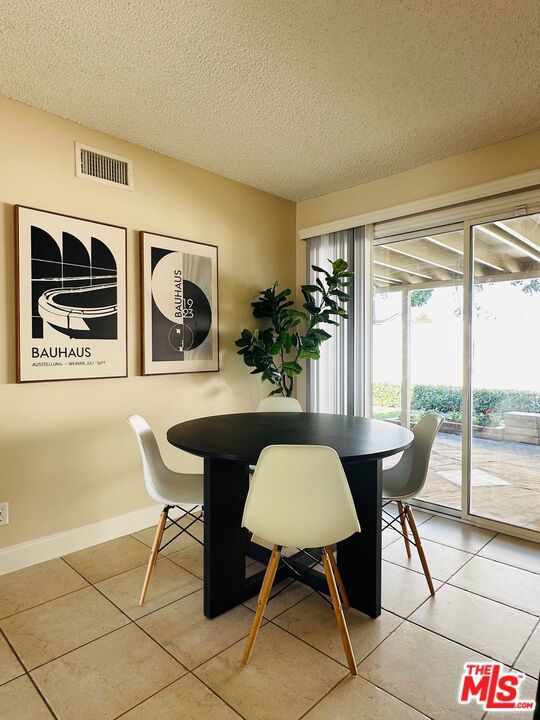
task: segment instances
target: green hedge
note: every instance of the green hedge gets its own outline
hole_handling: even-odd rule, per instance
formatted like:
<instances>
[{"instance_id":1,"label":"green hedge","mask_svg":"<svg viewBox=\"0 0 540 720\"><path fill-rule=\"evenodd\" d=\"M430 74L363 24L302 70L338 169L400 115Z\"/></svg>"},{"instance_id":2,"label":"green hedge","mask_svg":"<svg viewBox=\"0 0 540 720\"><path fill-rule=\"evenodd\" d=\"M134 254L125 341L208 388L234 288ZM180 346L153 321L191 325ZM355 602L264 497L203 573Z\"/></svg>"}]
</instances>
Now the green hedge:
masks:
<instances>
[{"instance_id":1,"label":"green hedge","mask_svg":"<svg viewBox=\"0 0 540 720\"><path fill-rule=\"evenodd\" d=\"M375 405L393 408L399 408L401 405L401 389L400 385L392 383L373 383L373 404Z\"/></svg>"},{"instance_id":2,"label":"green hedge","mask_svg":"<svg viewBox=\"0 0 540 720\"><path fill-rule=\"evenodd\" d=\"M527 391L504 390L484 388L479 388L474 391L473 413L476 417L492 413L500 416L507 411L516 411L540 413L540 393ZM456 386L434 385L414 385L411 400L411 410L437 411L446 414L461 414L462 404L462 389ZM373 401L374 405L399 408L401 403L401 388L399 384L389 383L373 383Z\"/></svg>"},{"instance_id":3,"label":"green hedge","mask_svg":"<svg viewBox=\"0 0 540 720\"><path fill-rule=\"evenodd\" d=\"M474 391L473 402L473 414L480 416L490 412L499 415L509 411L516 411L540 413L540 393L527 391L504 390L484 388L479 388ZM427 385L415 385L413 391L410 405L413 409L434 410L444 413L461 412L461 387L439 385L435 386Z\"/></svg>"}]
</instances>

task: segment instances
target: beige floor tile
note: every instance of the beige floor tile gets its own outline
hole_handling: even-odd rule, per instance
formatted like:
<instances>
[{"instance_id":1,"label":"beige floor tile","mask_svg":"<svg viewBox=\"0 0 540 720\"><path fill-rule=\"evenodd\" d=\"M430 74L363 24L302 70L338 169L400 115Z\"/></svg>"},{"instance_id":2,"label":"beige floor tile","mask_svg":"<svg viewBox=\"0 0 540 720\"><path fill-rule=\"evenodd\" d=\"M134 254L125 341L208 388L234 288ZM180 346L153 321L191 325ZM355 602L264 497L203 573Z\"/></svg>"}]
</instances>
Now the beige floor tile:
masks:
<instances>
[{"instance_id":1,"label":"beige floor tile","mask_svg":"<svg viewBox=\"0 0 540 720\"><path fill-rule=\"evenodd\" d=\"M187 533L183 532L182 534L165 547L161 554L166 556L193 545L200 545ZM152 526L143 530L133 534L133 537L137 539L146 545L151 548L153 544L156 530L156 526ZM189 527L189 532L203 542L203 537L204 529L202 523L197 523ZM162 542L162 545L168 542L179 533L179 529L174 524L165 531ZM187 520L181 524L188 525Z\"/></svg>"},{"instance_id":2,"label":"beige floor tile","mask_svg":"<svg viewBox=\"0 0 540 720\"><path fill-rule=\"evenodd\" d=\"M506 712L502 711L496 711L488 712L485 717L485 720L537 720L533 716L533 710L525 710L523 711L510 711ZM525 678L519 688L519 694L520 700L535 700L535 697L537 681L530 678Z\"/></svg>"},{"instance_id":3,"label":"beige floor tile","mask_svg":"<svg viewBox=\"0 0 540 720\"><path fill-rule=\"evenodd\" d=\"M240 716L229 707L199 680L190 674L185 676L122 716L122 720L241 720Z\"/></svg>"},{"instance_id":4,"label":"beige floor tile","mask_svg":"<svg viewBox=\"0 0 540 720\"><path fill-rule=\"evenodd\" d=\"M128 619L92 587L88 587L7 618L0 623L2 629L28 669L32 669L128 623Z\"/></svg>"},{"instance_id":5,"label":"beige floor tile","mask_svg":"<svg viewBox=\"0 0 540 720\"><path fill-rule=\"evenodd\" d=\"M22 676L0 687L0 715L3 720L53 720L53 717L37 691L30 680L27 676Z\"/></svg>"},{"instance_id":6,"label":"beige floor tile","mask_svg":"<svg viewBox=\"0 0 540 720\"><path fill-rule=\"evenodd\" d=\"M305 720L428 720L426 716L385 692L361 677L355 678L347 677L304 717Z\"/></svg>"},{"instance_id":7,"label":"beige floor tile","mask_svg":"<svg viewBox=\"0 0 540 720\"><path fill-rule=\"evenodd\" d=\"M33 671L32 675L57 716L61 720L111 720L185 674L186 670L135 625L129 625L78 649Z\"/></svg>"},{"instance_id":8,"label":"beige floor tile","mask_svg":"<svg viewBox=\"0 0 540 720\"><path fill-rule=\"evenodd\" d=\"M267 566L257 561L254 561L247 565L246 566L246 577L249 577L258 573L266 571Z\"/></svg>"},{"instance_id":9,"label":"beige floor tile","mask_svg":"<svg viewBox=\"0 0 540 720\"><path fill-rule=\"evenodd\" d=\"M5 683L23 674L24 670L13 652L4 638L0 634L0 685Z\"/></svg>"},{"instance_id":10,"label":"beige floor tile","mask_svg":"<svg viewBox=\"0 0 540 720\"><path fill-rule=\"evenodd\" d=\"M474 556L457 549L426 540L422 543L432 577L445 582L458 570ZM383 558L387 560L417 572L423 573L422 565L415 547L411 545L411 559L407 558L406 551L403 543L394 543L383 550Z\"/></svg>"},{"instance_id":11,"label":"beige floor tile","mask_svg":"<svg viewBox=\"0 0 540 720\"><path fill-rule=\"evenodd\" d=\"M196 543L182 550L172 553L166 557L169 559L198 577L203 579L204 573L204 548Z\"/></svg>"},{"instance_id":12,"label":"beige floor tile","mask_svg":"<svg viewBox=\"0 0 540 720\"><path fill-rule=\"evenodd\" d=\"M86 586L87 582L64 562L60 559L55 559L13 572L0 577L0 618L2 618L56 598Z\"/></svg>"},{"instance_id":13,"label":"beige floor tile","mask_svg":"<svg viewBox=\"0 0 540 720\"><path fill-rule=\"evenodd\" d=\"M425 601L431 595L424 575L388 562L383 562L382 576L382 605L384 609L402 617L407 617ZM442 584L437 580L432 580L436 589Z\"/></svg>"},{"instance_id":14,"label":"beige floor tile","mask_svg":"<svg viewBox=\"0 0 540 720\"><path fill-rule=\"evenodd\" d=\"M278 616L312 593L311 589L303 583L297 582L291 582L288 578L283 581L275 585L272 591L272 594L279 592L276 596L271 598L267 605L264 615L267 619L272 619ZM258 596L257 594L244 603L246 606L255 612L258 602Z\"/></svg>"},{"instance_id":15,"label":"beige floor tile","mask_svg":"<svg viewBox=\"0 0 540 720\"><path fill-rule=\"evenodd\" d=\"M240 641L196 670L195 674L247 720L296 720L320 699L348 673L345 668L269 622L260 631L249 665L241 667L241 659L244 648L244 641Z\"/></svg>"},{"instance_id":16,"label":"beige floor tile","mask_svg":"<svg viewBox=\"0 0 540 720\"><path fill-rule=\"evenodd\" d=\"M383 531L382 536L382 547L384 548L400 539L402 546L404 542L401 535L397 531L392 528L394 527L390 527Z\"/></svg>"},{"instance_id":17,"label":"beige floor tile","mask_svg":"<svg viewBox=\"0 0 540 720\"><path fill-rule=\"evenodd\" d=\"M540 576L536 574L484 558L476 556L451 579L451 584L536 615L540 614Z\"/></svg>"},{"instance_id":18,"label":"beige floor tile","mask_svg":"<svg viewBox=\"0 0 540 720\"><path fill-rule=\"evenodd\" d=\"M120 538L96 545L65 556L65 561L90 582L94 584L102 580L144 564L148 563L149 551L145 546L130 536Z\"/></svg>"},{"instance_id":19,"label":"beige floor tile","mask_svg":"<svg viewBox=\"0 0 540 720\"><path fill-rule=\"evenodd\" d=\"M484 710L479 706L468 705L464 706L457 704L458 692L464 663L471 660L487 661L483 656L426 630L405 622L371 654L358 666L360 675L435 720L481 720Z\"/></svg>"},{"instance_id":20,"label":"beige floor tile","mask_svg":"<svg viewBox=\"0 0 540 720\"><path fill-rule=\"evenodd\" d=\"M540 673L540 624L539 624L520 654L515 664L515 666L518 670L526 673L532 677L538 677Z\"/></svg>"},{"instance_id":21,"label":"beige floor tile","mask_svg":"<svg viewBox=\"0 0 540 720\"><path fill-rule=\"evenodd\" d=\"M411 621L495 659L511 665L528 637L537 623L537 618L531 615L480 596L446 584L437 592L435 597L429 599L409 617Z\"/></svg>"},{"instance_id":22,"label":"beige floor tile","mask_svg":"<svg viewBox=\"0 0 540 720\"><path fill-rule=\"evenodd\" d=\"M496 533L479 528L477 528L453 520L434 516L422 525L420 532L422 538L447 545L457 549L472 553L476 553L494 537Z\"/></svg>"},{"instance_id":23,"label":"beige floor tile","mask_svg":"<svg viewBox=\"0 0 540 720\"><path fill-rule=\"evenodd\" d=\"M499 534L487 545L481 550L479 554L484 557L521 568L536 573L540 573L540 544Z\"/></svg>"},{"instance_id":24,"label":"beige floor tile","mask_svg":"<svg viewBox=\"0 0 540 720\"><path fill-rule=\"evenodd\" d=\"M142 566L104 580L96 585L111 601L133 619L139 618L195 591L202 587L202 580L165 558L159 558L150 582L144 606L139 606L139 599L146 571L146 566Z\"/></svg>"},{"instance_id":25,"label":"beige floor tile","mask_svg":"<svg viewBox=\"0 0 540 720\"><path fill-rule=\"evenodd\" d=\"M203 578L204 574L204 547L196 543L193 545L167 555L168 559L176 563L198 577ZM250 573L265 568L252 559L246 556L246 574L248 577Z\"/></svg>"},{"instance_id":26,"label":"beige floor tile","mask_svg":"<svg viewBox=\"0 0 540 720\"><path fill-rule=\"evenodd\" d=\"M316 594L313 594L274 620L277 624L322 652L345 665L347 665L340 636L332 607ZM373 619L358 611L351 609L345 611L346 619L357 663L359 662L370 652L401 623L402 619L384 610L379 618Z\"/></svg>"},{"instance_id":27,"label":"beige floor tile","mask_svg":"<svg viewBox=\"0 0 540 720\"><path fill-rule=\"evenodd\" d=\"M201 590L139 620L139 625L181 662L187 669L193 669L240 639L248 635L254 616L253 612L241 605L211 620L203 615L203 594Z\"/></svg>"}]
</instances>

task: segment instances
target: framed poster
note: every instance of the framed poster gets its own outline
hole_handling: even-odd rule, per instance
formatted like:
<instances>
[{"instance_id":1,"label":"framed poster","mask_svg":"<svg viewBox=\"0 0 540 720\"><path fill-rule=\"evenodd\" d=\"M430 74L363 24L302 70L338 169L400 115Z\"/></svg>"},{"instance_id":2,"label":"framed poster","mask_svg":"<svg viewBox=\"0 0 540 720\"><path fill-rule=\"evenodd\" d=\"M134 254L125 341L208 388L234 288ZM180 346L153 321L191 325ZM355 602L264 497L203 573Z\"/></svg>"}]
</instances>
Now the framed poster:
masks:
<instances>
[{"instance_id":1,"label":"framed poster","mask_svg":"<svg viewBox=\"0 0 540 720\"><path fill-rule=\"evenodd\" d=\"M120 377L127 376L126 307L126 228L17 205L15 211L17 276L18 382L25 382Z\"/></svg>"},{"instance_id":2,"label":"framed poster","mask_svg":"<svg viewBox=\"0 0 540 720\"><path fill-rule=\"evenodd\" d=\"M218 371L218 262L216 246L141 231L140 236L141 249L143 350L142 368L145 375L155 374Z\"/></svg>"}]
</instances>

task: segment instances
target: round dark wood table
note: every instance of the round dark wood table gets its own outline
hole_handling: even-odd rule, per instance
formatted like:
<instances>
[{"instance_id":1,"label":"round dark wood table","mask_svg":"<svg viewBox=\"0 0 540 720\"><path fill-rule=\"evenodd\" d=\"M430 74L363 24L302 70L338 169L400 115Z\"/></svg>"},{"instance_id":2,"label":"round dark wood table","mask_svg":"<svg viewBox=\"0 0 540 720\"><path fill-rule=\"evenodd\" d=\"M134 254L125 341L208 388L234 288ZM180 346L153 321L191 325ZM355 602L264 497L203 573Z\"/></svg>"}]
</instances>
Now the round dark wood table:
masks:
<instances>
[{"instance_id":1,"label":"round dark wood table","mask_svg":"<svg viewBox=\"0 0 540 720\"><path fill-rule=\"evenodd\" d=\"M387 422L356 417L318 413L247 413L215 416L188 421L171 427L167 433L168 441L178 448L204 458L204 614L212 618L239 604L259 591L264 572L246 577L246 555L266 563L269 556L269 550L249 540L249 533L240 526L249 484L249 466L256 463L262 450L269 445L278 444L326 445L334 448L340 457L348 479L362 531L339 543L337 547L337 560L351 606L375 618L381 613L382 459L408 448L414 437L409 430ZM323 575L306 566L305 556L298 554L286 559L295 569L282 568L280 578L299 572L306 583L327 593ZM300 523L302 509L298 508Z\"/></svg>"}]
</instances>

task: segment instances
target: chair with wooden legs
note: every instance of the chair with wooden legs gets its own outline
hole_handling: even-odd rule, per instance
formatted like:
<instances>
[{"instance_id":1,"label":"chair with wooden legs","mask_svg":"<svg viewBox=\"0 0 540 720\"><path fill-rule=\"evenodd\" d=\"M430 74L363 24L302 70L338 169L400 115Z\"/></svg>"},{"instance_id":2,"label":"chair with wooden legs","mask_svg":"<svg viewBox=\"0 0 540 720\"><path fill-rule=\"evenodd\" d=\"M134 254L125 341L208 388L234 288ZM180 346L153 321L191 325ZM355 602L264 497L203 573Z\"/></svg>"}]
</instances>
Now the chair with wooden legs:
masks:
<instances>
[{"instance_id":1,"label":"chair with wooden legs","mask_svg":"<svg viewBox=\"0 0 540 720\"><path fill-rule=\"evenodd\" d=\"M158 557L158 553L182 534L186 533L193 539L202 544L200 539L190 532L190 528L198 522L203 522L203 474L185 474L172 471L164 463L155 437L149 425L141 416L135 415L128 418L128 422L135 433L142 461L144 479L147 492L154 501L164 506L157 526L139 602L140 606L144 604L149 585ZM177 507L187 516L186 525L181 525L178 520L170 517L168 512ZM176 535L162 544L164 533L174 525L180 530Z\"/></svg>"},{"instance_id":2,"label":"chair with wooden legs","mask_svg":"<svg viewBox=\"0 0 540 720\"><path fill-rule=\"evenodd\" d=\"M411 559L411 550L410 545L415 544L431 595L436 595L428 564L416 524L412 508L406 501L420 493L426 482L432 448L437 433L444 421L444 417L436 413L428 413L417 422L413 430L414 440L410 447L405 451L397 464L383 472L382 482L383 486L383 496L384 530L391 527L403 536L407 557ZM395 518L384 507L392 502L397 502L398 514ZM409 538L409 527L413 537ZM395 526L399 523L401 529Z\"/></svg>"},{"instance_id":3,"label":"chair with wooden legs","mask_svg":"<svg viewBox=\"0 0 540 720\"><path fill-rule=\"evenodd\" d=\"M257 608L241 664L246 665L249 661L280 562L283 548L320 549L322 562L328 585L331 600L351 675L357 675L357 668L343 610L348 604L345 589L331 549L332 545L349 537L360 529L350 489L338 455L332 448L321 446L278 445L265 448L259 457L246 502L242 524L247 529L273 546L271 555L259 596Z\"/></svg>"}]
</instances>

